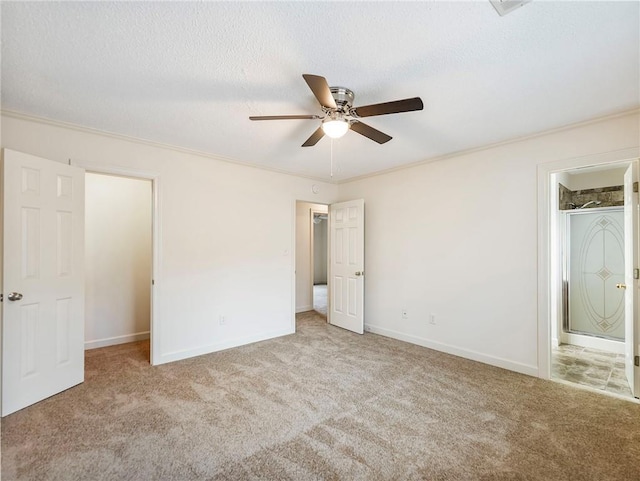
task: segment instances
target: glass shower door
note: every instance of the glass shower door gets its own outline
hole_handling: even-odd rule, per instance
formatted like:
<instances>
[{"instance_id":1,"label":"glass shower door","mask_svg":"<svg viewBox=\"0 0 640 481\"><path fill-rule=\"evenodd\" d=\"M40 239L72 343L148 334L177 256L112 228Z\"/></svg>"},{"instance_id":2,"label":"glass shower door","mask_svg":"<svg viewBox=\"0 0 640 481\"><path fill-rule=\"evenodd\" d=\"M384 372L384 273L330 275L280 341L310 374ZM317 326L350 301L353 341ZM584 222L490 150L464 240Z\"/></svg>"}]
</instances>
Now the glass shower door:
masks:
<instances>
[{"instance_id":1,"label":"glass shower door","mask_svg":"<svg viewBox=\"0 0 640 481\"><path fill-rule=\"evenodd\" d=\"M615 207L572 212L567 212L567 242L568 252L566 256L568 277L568 330L572 332L624 341L624 289L615 288L617 283L624 283L624 249L623 210Z\"/></svg>"}]
</instances>

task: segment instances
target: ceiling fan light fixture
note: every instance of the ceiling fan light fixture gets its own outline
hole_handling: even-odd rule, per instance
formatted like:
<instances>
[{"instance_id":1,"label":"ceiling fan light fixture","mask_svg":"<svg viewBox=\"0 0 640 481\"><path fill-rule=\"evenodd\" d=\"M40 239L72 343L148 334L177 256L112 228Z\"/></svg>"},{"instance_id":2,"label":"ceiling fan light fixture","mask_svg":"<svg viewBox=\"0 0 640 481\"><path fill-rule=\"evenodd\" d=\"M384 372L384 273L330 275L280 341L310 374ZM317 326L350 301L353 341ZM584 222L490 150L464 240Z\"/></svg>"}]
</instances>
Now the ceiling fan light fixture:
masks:
<instances>
[{"instance_id":1,"label":"ceiling fan light fixture","mask_svg":"<svg viewBox=\"0 0 640 481\"><path fill-rule=\"evenodd\" d=\"M336 139L340 138L346 134L349 129L349 124L346 120L342 119L327 119L322 124L322 128L325 134L326 135L331 138Z\"/></svg>"},{"instance_id":2,"label":"ceiling fan light fixture","mask_svg":"<svg viewBox=\"0 0 640 481\"><path fill-rule=\"evenodd\" d=\"M321 124L302 145L302 147L310 147L316 145L325 135L333 139L338 139L345 135L350 129L363 136L379 144L383 144L390 141L392 137L360 121L360 118L422 110L424 106L422 100L418 97L373 104L354 108L353 103L355 96L352 90L342 87L330 87L325 78L321 76L309 74L303 74L304 79L321 107L323 115L287 115L265 116L250 116L249 119L253 121L266 120L323 119ZM532 0L516 0L526 2Z\"/></svg>"}]
</instances>

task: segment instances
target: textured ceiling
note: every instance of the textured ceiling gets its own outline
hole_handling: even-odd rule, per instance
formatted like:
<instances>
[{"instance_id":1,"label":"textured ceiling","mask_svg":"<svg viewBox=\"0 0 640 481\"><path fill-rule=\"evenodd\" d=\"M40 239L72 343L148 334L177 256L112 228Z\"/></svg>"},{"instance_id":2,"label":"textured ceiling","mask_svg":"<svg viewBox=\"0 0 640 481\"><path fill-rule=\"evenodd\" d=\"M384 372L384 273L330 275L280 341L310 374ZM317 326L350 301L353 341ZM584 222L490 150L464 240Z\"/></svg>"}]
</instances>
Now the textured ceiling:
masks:
<instances>
[{"instance_id":1,"label":"textured ceiling","mask_svg":"<svg viewBox=\"0 0 640 481\"><path fill-rule=\"evenodd\" d=\"M364 119L368 124L394 137L388 144L379 145L353 132L333 143L336 181L397 167L638 107L640 103L640 2L558 2L536 0L501 18L490 3L486 2L217 2L211 3L159 2L15 3L2 2L2 108L204 152L229 159L318 178L330 178L330 140L324 137L314 148L299 147L318 126L318 120L250 122L249 115L322 113L300 74L325 75L331 85L347 86L356 93L356 106L416 96L424 99L424 111Z\"/></svg>"}]
</instances>

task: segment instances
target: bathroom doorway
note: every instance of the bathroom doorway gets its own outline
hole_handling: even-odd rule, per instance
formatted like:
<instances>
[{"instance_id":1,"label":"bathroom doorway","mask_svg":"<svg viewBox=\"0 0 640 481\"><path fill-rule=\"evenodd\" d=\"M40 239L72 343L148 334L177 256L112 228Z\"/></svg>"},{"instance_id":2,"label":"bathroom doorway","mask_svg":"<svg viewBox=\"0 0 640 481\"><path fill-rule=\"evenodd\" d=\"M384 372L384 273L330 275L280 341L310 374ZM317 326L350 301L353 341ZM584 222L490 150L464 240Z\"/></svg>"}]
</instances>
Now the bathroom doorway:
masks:
<instances>
[{"instance_id":1,"label":"bathroom doorway","mask_svg":"<svg viewBox=\"0 0 640 481\"><path fill-rule=\"evenodd\" d=\"M551 337L551 378L631 398L633 394L625 369L625 331L628 318L625 314L625 234L624 204L626 165L604 166L563 171L552 175L555 200L552 204L555 217L552 227L552 242L556 251L555 260L557 288L556 294L557 316L552 316Z\"/></svg>"}]
</instances>

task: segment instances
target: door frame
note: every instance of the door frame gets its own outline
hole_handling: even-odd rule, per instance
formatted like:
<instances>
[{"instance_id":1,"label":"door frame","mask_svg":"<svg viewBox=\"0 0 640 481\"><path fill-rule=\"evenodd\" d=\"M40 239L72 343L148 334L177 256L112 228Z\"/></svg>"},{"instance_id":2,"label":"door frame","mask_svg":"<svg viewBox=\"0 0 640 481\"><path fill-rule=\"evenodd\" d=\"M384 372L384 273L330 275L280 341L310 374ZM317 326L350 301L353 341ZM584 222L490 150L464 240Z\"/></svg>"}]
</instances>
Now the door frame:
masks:
<instances>
[{"instance_id":1,"label":"door frame","mask_svg":"<svg viewBox=\"0 0 640 481\"><path fill-rule=\"evenodd\" d=\"M553 174L590 167L603 166L613 167L628 165L640 157L640 148L634 148L574 158L560 160L537 165L538 218L538 377L545 379L551 379L552 330L552 318L560 319L562 304L558 294L557 274L559 266L552 264L556 258L558 246L553 244L557 238L555 234L557 223L557 203L556 186L552 179Z\"/></svg>"},{"instance_id":2,"label":"door frame","mask_svg":"<svg viewBox=\"0 0 640 481\"><path fill-rule=\"evenodd\" d=\"M296 240L298 223L297 216L297 206L299 202L323 205L327 206L327 216L331 202L324 200L309 200L302 198L294 198L292 202L291 219L292 219L291 240L291 297L291 324L290 333L296 333L296 294L297 290L296 285L296 262L298 253L296 247ZM309 233L311 238L310 247L310 259L312 275L313 275L313 258L311 249L312 247L312 214L306 217L308 223ZM327 323L329 319L330 307L330 293L328 287L327 298ZM330 263L330 252L328 249L327 256L327 263ZM311 295L313 292L313 283L311 283ZM329 244L330 240L328 237L327 241L329 250ZM313 295L311 297L313 303Z\"/></svg>"},{"instance_id":3,"label":"door frame","mask_svg":"<svg viewBox=\"0 0 640 481\"><path fill-rule=\"evenodd\" d=\"M152 284L150 288L150 321L149 325L150 337L150 365L161 364L160 353L160 326L159 312L160 296L158 288L161 284L160 279L160 241L161 236L160 213L160 175L156 172L110 166L96 165L88 162L74 161L69 164L85 169L86 173L110 175L151 181L152 197L152 270L151 274Z\"/></svg>"}]
</instances>

